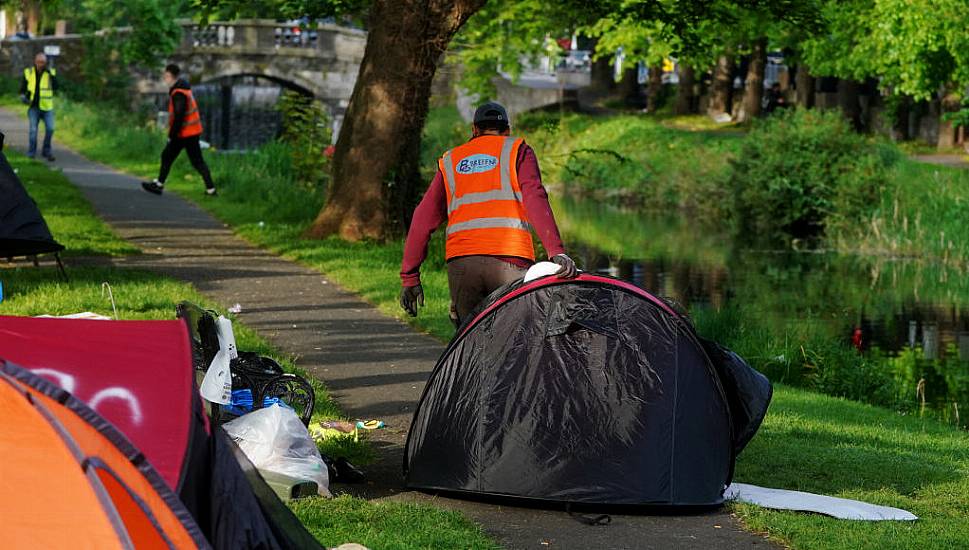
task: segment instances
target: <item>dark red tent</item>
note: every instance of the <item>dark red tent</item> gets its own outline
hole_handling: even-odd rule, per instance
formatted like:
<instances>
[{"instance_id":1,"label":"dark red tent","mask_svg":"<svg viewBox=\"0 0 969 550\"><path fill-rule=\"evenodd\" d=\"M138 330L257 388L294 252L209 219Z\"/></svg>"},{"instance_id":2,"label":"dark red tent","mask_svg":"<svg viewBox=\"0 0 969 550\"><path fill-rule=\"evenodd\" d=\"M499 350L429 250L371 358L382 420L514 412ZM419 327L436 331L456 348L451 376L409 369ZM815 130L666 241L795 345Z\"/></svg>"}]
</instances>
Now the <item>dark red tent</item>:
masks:
<instances>
[{"instance_id":1,"label":"dark red tent","mask_svg":"<svg viewBox=\"0 0 969 550\"><path fill-rule=\"evenodd\" d=\"M210 544L217 549L256 548L322 548L275 495L220 427L209 423L196 389L188 329L181 321L104 321L46 318L0 317L0 365L8 361L31 375L52 382L90 407L127 437L175 492L196 521Z\"/></svg>"}]
</instances>

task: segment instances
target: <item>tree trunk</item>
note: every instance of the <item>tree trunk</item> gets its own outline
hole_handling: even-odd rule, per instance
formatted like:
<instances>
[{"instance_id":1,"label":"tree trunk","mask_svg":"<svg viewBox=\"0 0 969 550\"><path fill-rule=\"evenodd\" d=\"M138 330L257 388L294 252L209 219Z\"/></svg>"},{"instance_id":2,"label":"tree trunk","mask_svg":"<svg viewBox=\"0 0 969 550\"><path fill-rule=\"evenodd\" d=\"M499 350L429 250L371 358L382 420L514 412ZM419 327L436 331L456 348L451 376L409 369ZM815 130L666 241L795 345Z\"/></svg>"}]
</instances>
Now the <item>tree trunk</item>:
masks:
<instances>
[{"instance_id":1,"label":"tree trunk","mask_svg":"<svg viewBox=\"0 0 969 550\"><path fill-rule=\"evenodd\" d=\"M676 103L674 109L675 115L688 115L694 113L694 101L695 71L693 67L684 64L680 64L677 69L679 78Z\"/></svg>"},{"instance_id":2,"label":"tree trunk","mask_svg":"<svg viewBox=\"0 0 969 550\"><path fill-rule=\"evenodd\" d=\"M32 35L37 35L40 23L41 15L41 4L39 0L23 0L21 5L24 16L24 21L27 31Z\"/></svg>"},{"instance_id":3,"label":"tree trunk","mask_svg":"<svg viewBox=\"0 0 969 550\"><path fill-rule=\"evenodd\" d=\"M797 72L795 78L795 85L796 91L795 98L795 102L797 106L805 108L813 108L815 104L815 78L810 74L810 70L808 66L802 63L797 68Z\"/></svg>"},{"instance_id":4,"label":"tree trunk","mask_svg":"<svg viewBox=\"0 0 969 550\"><path fill-rule=\"evenodd\" d=\"M863 129L861 115L861 107L859 101L859 82L852 80L841 79L838 84L838 104L844 115L852 124L855 131L860 131Z\"/></svg>"},{"instance_id":5,"label":"tree trunk","mask_svg":"<svg viewBox=\"0 0 969 550\"><path fill-rule=\"evenodd\" d=\"M730 112L731 105L732 85L732 75L734 67L734 61L732 55L728 54L719 57L717 64L714 70L710 101L708 109L708 114L713 117L716 117Z\"/></svg>"},{"instance_id":6,"label":"tree trunk","mask_svg":"<svg viewBox=\"0 0 969 550\"><path fill-rule=\"evenodd\" d=\"M589 91L599 96L603 96L611 94L616 89L616 84L614 76L614 65L612 57L608 55L604 55L592 61ZM597 42L593 47L594 51L598 46ZM603 53L596 51L596 55Z\"/></svg>"},{"instance_id":7,"label":"tree trunk","mask_svg":"<svg viewBox=\"0 0 969 550\"><path fill-rule=\"evenodd\" d=\"M950 121L944 120L945 114L960 110L960 97L954 93L952 89L947 89L945 94L941 100L941 114L939 124L939 134L937 144L937 148L941 150L954 148L958 143L959 136L955 125Z\"/></svg>"},{"instance_id":8,"label":"tree trunk","mask_svg":"<svg viewBox=\"0 0 969 550\"><path fill-rule=\"evenodd\" d=\"M453 36L469 17L484 5L486 0L374 0L369 11L369 34L363 59L335 150L332 177L326 204L305 235L316 239L336 234L347 240L382 239L391 233L403 230L416 203L419 186L419 163L422 128L428 111L432 80L439 60Z\"/></svg>"},{"instance_id":9,"label":"tree trunk","mask_svg":"<svg viewBox=\"0 0 969 550\"><path fill-rule=\"evenodd\" d=\"M590 72L590 85L578 89L577 94L580 107L595 109L598 102L614 95L616 88L616 82L614 76L614 65L612 56L604 55L592 61ZM591 49L597 55L604 53L596 51L598 42L593 42Z\"/></svg>"},{"instance_id":10,"label":"tree trunk","mask_svg":"<svg viewBox=\"0 0 969 550\"><path fill-rule=\"evenodd\" d=\"M622 77L619 83L619 91L624 102L627 106L634 107L642 107L642 99L640 85L638 82L638 65L635 62L631 68L626 68L623 70Z\"/></svg>"},{"instance_id":11,"label":"tree trunk","mask_svg":"<svg viewBox=\"0 0 969 550\"><path fill-rule=\"evenodd\" d=\"M648 83L647 90L647 105L649 113L656 113L661 106L662 85L663 65L660 63L653 66L649 67Z\"/></svg>"},{"instance_id":12,"label":"tree trunk","mask_svg":"<svg viewBox=\"0 0 969 550\"><path fill-rule=\"evenodd\" d=\"M767 38L763 37L758 39L754 42L751 57L746 76L745 89L742 105L737 118L738 122L745 122L760 116L764 89L764 82L767 58Z\"/></svg>"},{"instance_id":13,"label":"tree trunk","mask_svg":"<svg viewBox=\"0 0 969 550\"><path fill-rule=\"evenodd\" d=\"M902 96L898 100L898 104L891 121L891 130L890 128L891 138L895 141L904 141L910 139L911 134L910 127L910 115L912 104L911 96Z\"/></svg>"}]
</instances>

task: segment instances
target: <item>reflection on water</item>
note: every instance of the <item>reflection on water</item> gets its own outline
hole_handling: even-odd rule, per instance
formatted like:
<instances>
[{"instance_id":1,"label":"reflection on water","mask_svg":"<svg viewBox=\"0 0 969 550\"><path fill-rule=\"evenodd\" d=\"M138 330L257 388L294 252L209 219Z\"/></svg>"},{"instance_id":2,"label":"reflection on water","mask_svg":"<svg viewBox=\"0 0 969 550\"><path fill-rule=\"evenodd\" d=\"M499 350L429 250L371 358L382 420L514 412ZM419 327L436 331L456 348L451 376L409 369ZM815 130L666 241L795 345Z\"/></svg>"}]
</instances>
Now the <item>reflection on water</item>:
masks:
<instances>
[{"instance_id":1,"label":"reflection on water","mask_svg":"<svg viewBox=\"0 0 969 550\"><path fill-rule=\"evenodd\" d=\"M962 269L920 263L828 254L753 250L720 231L701 228L690 220L661 220L596 204L556 201L554 208L571 254L585 269L626 279L656 294L673 299L691 311L704 308L738 307L746 318L760 326L805 328L825 332L862 352L884 358L883 365L894 370L900 387L911 388L909 398L949 407L969 403L969 278ZM967 426L968 417L959 420Z\"/></svg>"}]
</instances>

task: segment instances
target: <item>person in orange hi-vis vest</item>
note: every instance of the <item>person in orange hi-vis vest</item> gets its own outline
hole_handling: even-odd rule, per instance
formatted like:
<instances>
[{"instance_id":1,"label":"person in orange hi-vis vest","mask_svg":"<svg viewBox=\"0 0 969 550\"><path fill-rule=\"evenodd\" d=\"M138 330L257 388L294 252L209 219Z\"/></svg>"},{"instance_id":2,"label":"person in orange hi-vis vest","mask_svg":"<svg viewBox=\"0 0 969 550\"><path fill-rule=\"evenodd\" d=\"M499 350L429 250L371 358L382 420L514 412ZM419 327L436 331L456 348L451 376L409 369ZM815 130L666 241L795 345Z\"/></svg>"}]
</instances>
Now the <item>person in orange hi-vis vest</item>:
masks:
<instances>
[{"instance_id":1,"label":"person in orange hi-vis vest","mask_svg":"<svg viewBox=\"0 0 969 550\"><path fill-rule=\"evenodd\" d=\"M579 273L573 260L566 255L541 179L535 152L521 139L511 136L509 119L505 108L490 101L479 107L474 114L471 140L445 153L439 161L437 174L414 213L406 241L401 270L402 288L399 304L413 317L425 300L418 271L426 257L430 236L442 223L447 222L445 251L451 300L451 319L458 327L482 300L499 287L521 278L535 260L531 229L538 235L551 261L561 266L557 276L573 278Z\"/></svg>"},{"instance_id":2,"label":"person in orange hi-vis vest","mask_svg":"<svg viewBox=\"0 0 969 550\"><path fill-rule=\"evenodd\" d=\"M149 192L160 195L164 189L164 185L172 165L184 148L193 167L202 175L208 197L217 195L209 169L202 155L200 141L202 130L201 118L197 104L187 81L180 77L180 69L178 65L168 64L163 73L164 82L169 86L169 100L168 104L169 122L168 142L161 155L161 164L158 177L152 181L142 183L142 187Z\"/></svg>"}]
</instances>

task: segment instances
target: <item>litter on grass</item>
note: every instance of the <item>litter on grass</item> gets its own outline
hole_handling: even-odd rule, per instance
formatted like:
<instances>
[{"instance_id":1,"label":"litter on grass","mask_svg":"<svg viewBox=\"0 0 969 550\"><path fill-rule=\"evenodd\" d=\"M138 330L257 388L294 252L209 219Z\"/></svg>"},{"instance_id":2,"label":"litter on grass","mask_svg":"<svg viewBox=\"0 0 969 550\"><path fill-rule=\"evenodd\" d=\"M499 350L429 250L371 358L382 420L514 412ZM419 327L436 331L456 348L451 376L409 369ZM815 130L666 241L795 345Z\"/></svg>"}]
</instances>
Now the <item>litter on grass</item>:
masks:
<instances>
[{"instance_id":1,"label":"litter on grass","mask_svg":"<svg viewBox=\"0 0 969 550\"><path fill-rule=\"evenodd\" d=\"M725 489L724 499L753 504L772 509L811 512L848 520L875 521L913 521L919 519L913 513L897 508L875 505L859 501L798 491L767 488L741 483L733 483Z\"/></svg>"}]
</instances>

